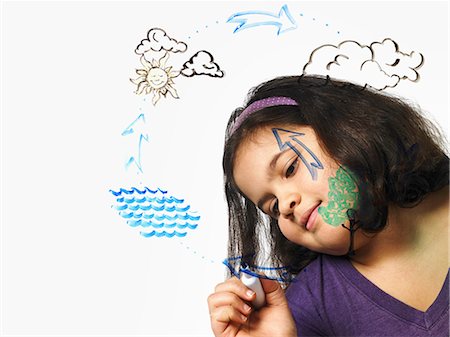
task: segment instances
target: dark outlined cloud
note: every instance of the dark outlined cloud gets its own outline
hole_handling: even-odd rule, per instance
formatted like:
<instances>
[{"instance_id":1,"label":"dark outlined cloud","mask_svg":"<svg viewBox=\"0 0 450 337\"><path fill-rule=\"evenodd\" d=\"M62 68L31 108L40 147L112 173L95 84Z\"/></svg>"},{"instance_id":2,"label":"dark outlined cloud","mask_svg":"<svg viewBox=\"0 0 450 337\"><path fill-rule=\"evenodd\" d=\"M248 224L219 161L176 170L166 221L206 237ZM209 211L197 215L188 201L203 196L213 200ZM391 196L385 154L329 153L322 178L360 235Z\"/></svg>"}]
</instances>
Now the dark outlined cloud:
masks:
<instances>
[{"instance_id":1,"label":"dark outlined cloud","mask_svg":"<svg viewBox=\"0 0 450 337\"><path fill-rule=\"evenodd\" d=\"M373 61L377 62L385 73L391 76L395 75L402 79L407 79L412 81L416 81L420 78L417 69L423 64L423 55L414 51L409 54L403 53L399 51L398 44L394 41L390 39L385 39L381 42L373 42L370 46L373 53Z\"/></svg>"},{"instance_id":2,"label":"dark outlined cloud","mask_svg":"<svg viewBox=\"0 0 450 337\"><path fill-rule=\"evenodd\" d=\"M391 87L395 87L401 79L407 79L414 82L419 80L419 75L417 71L423 63L423 55L414 51L408 54L400 51L396 42L388 38L380 42L374 42L369 45L363 45L355 41L349 40L341 42L337 46L329 44L318 47L311 54L308 62L303 68L303 74L313 74L326 75L334 78L346 80L358 83L364 86L368 85L376 89L381 90Z\"/></svg>"},{"instance_id":3,"label":"dark outlined cloud","mask_svg":"<svg viewBox=\"0 0 450 337\"><path fill-rule=\"evenodd\" d=\"M142 55L150 51L159 52L163 50L169 52L177 53L178 52L184 52L187 50L187 46L185 42L180 42L168 36L164 30L160 28L153 28L148 31L147 35L147 39L143 39L140 44L136 47L135 54Z\"/></svg>"},{"instance_id":4,"label":"dark outlined cloud","mask_svg":"<svg viewBox=\"0 0 450 337\"><path fill-rule=\"evenodd\" d=\"M199 51L194 55L186 62L183 65L181 72L181 74L187 77L192 77L198 75L206 75L212 77L224 77L224 72L220 68L218 64L214 62L214 57L208 52L204 50Z\"/></svg>"}]
</instances>

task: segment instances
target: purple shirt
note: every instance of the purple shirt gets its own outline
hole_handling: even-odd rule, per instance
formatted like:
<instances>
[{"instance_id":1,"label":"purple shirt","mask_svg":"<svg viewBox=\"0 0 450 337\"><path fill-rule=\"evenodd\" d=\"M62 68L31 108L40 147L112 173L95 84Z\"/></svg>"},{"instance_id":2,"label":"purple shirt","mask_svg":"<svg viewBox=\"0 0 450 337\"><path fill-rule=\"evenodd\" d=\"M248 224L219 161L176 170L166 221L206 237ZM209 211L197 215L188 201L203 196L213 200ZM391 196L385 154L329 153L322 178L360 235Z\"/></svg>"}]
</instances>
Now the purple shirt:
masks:
<instances>
[{"instance_id":1,"label":"purple shirt","mask_svg":"<svg viewBox=\"0 0 450 337\"><path fill-rule=\"evenodd\" d=\"M419 311L396 299L383 291L358 272L347 258L321 255L302 270L287 290L286 295L297 326L298 336L388 336L393 337L406 336L410 337L419 336L428 336L432 337L449 336L449 277L448 273L444 284L437 298L426 312Z\"/></svg>"}]
</instances>

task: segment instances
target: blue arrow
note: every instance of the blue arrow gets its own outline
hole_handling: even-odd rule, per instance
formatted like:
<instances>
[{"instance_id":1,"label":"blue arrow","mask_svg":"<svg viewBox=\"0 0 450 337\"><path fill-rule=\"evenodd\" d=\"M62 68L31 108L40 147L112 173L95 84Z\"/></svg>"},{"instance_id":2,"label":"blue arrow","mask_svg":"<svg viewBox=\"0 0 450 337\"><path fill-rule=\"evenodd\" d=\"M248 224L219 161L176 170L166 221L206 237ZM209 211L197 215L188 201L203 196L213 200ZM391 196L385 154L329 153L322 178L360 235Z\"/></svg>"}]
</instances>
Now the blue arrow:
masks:
<instances>
[{"instance_id":1,"label":"blue arrow","mask_svg":"<svg viewBox=\"0 0 450 337\"><path fill-rule=\"evenodd\" d=\"M132 163L135 163L140 172L143 173L141 162L141 152L142 142L144 141L148 142L149 140L148 134L144 135L141 131L139 138L138 149L137 156L131 156L130 158L125 165L127 169ZM140 114L122 133L121 135L124 136L130 135L136 132L135 129L140 128L142 132L142 126L138 125L138 123L141 124L145 124L145 118L144 114Z\"/></svg>"},{"instance_id":2,"label":"blue arrow","mask_svg":"<svg viewBox=\"0 0 450 337\"><path fill-rule=\"evenodd\" d=\"M308 169L311 175L313 180L317 180L317 169L323 169L323 165L318 158L304 143L300 141L297 137L304 136L304 133L301 133L279 128L273 128L272 131L276 139L280 150L282 151L289 147L297 154L304 164ZM306 150L308 154L312 157L313 161L308 161L300 152L290 140L294 141L296 143ZM282 135L280 135L280 131L286 135L291 139L289 140L282 140Z\"/></svg>"},{"instance_id":3,"label":"blue arrow","mask_svg":"<svg viewBox=\"0 0 450 337\"><path fill-rule=\"evenodd\" d=\"M131 156L125 166L127 168L134 162L141 173L143 173L141 162L141 152L142 142L144 139L147 143L149 139L147 135L145 136L141 134L139 138L138 150L138 154L136 159L134 156Z\"/></svg>"},{"instance_id":4,"label":"blue arrow","mask_svg":"<svg viewBox=\"0 0 450 337\"><path fill-rule=\"evenodd\" d=\"M238 32L245 29L261 26L274 26L278 28L277 35L297 28L297 24L292 16L289 11L287 5L283 5L280 10L278 14L275 14L270 12L260 11L257 10L240 12L232 15L230 17L227 21L229 23L238 23L239 25L235 28L234 33Z\"/></svg>"},{"instance_id":5,"label":"blue arrow","mask_svg":"<svg viewBox=\"0 0 450 337\"><path fill-rule=\"evenodd\" d=\"M131 134L132 134L136 131L134 129L136 124L140 122L141 123L145 124L145 118L144 114L140 114L127 128L123 131L121 135L124 136Z\"/></svg>"}]
</instances>

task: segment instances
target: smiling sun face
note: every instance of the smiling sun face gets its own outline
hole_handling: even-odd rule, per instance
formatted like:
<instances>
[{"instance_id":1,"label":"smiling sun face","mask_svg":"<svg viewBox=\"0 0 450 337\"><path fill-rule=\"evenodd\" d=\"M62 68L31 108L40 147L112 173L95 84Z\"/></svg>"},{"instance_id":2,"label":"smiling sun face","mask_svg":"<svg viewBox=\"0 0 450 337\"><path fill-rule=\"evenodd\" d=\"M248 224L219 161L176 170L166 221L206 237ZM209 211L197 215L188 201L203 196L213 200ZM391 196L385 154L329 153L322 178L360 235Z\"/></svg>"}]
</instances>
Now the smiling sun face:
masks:
<instances>
[{"instance_id":1,"label":"smiling sun face","mask_svg":"<svg viewBox=\"0 0 450 337\"><path fill-rule=\"evenodd\" d=\"M153 89L159 89L163 87L168 84L169 76L163 69L159 68L153 68L148 71L147 77L146 75L146 80L149 86L153 87Z\"/></svg>"},{"instance_id":2,"label":"smiling sun face","mask_svg":"<svg viewBox=\"0 0 450 337\"><path fill-rule=\"evenodd\" d=\"M173 79L181 73L178 71L172 71L172 67L165 67L167 61L170 55L167 52L162 58L157 61L148 62L143 55L140 60L145 69L137 69L136 73L140 76L135 79L130 79L133 83L137 85L136 94L153 94L152 103L155 105L161 97L161 95L165 97L168 92L175 98L179 98L177 91L173 88L172 84L174 84Z\"/></svg>"}]
</instances>

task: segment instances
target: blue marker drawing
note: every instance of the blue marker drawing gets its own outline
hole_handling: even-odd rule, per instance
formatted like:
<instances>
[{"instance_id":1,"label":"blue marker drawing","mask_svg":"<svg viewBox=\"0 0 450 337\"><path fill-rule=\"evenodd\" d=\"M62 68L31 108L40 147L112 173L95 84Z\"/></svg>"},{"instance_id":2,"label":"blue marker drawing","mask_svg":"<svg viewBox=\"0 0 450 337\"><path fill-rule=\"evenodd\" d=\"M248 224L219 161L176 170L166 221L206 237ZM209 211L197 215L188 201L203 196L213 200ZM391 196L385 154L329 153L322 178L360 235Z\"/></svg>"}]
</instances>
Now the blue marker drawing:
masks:
<instances>
[{"instance_id":1,"label":"blue marker drawing","mask_svg":"<svg viewBox=\"0 0 450 337\"><path fill-rule=\"evenodd\" d=\"M149 138L147 133L143 132L143 126L145 123L145 118L144 114L140 114L122 133L121 136L126 136L139 133L138 147L137 151L135 155L130 157L125 166L127 169L133 162L142 174L143 172L141 161L141 150L143 141L149 142Z\"/></svg>"},{"instance_id":2,"label":"blue marker drawing","mask_svg":"<svg viewBox=\"0 0 450 337\"><path fill-rule=\"evenodd\" d=\"M177 237L181 238L186 236L189 231L195 230L201 217L191 210L191 205L184 205L184 199L176 198L172 196L167 196L167 191L160 189L152 190L147 187L140 189L133 187L129 189L120 188L118 191L110 190L110 192L115 198L115 203L112 207L117 210L120 216L125 219L127 224L131 227L140 229L140 235L144 237L166 237L168 238Z\"/></svg>"},{"instance_id":3,"label":"blue marker drawing","mask_svg":"<svg viewBox=\"0 0 450 337\"><path fill-rule=\"evenodd\" d=\"M253 264L250 265L242 261L248 258L253 256L252 254L244 256L230 257L221 262L229 269L230 273L240 279L241 272L258 278L262 278L266 279L275 280L279 282L289 283L293 282L293 276L289 274L289 267L282 266L280 267L273 267L253 265ZM269 276L274 273L281 276Z\"/></svg>"},{"instance_id":4,"label":"blue marker drawing","mask_svg":"<svg viewBox=\"0 0 450 337\"><path fill-rule=\"evenodd\" d=\"M297 28L297 24L295 20L289 11L287 5L283 5L280 10L278 14L262 11L257 10L240 12L232 15L230 17L227 21L229 23L236 23L239 25L235 28L234 33L240 32L240 31L245 29L263 26L273 26L277 28L277 36L288 31L293 30Z\"/></svg>"},{"instance_id":5,"label":"blue marker drawing","mask_svg":"<svg viewBox=\"0 0 450 337\"><path fill-rule=\"evenodd\" d=\"M279 128L273 128L272 131L276 139L280 150L284 150L288 147L292 149L299 157L308 169L311 175L313 180L317 180L317 169L323 169L323 166L318 157L303 143L296 137L303 136L305 134ZM312 157L313 161L308 161L300 152L296 147L290 140L296 143L306 150L308 154ZM285 137L289 137L288 141Z\"/></svg>"}]
</instances>

